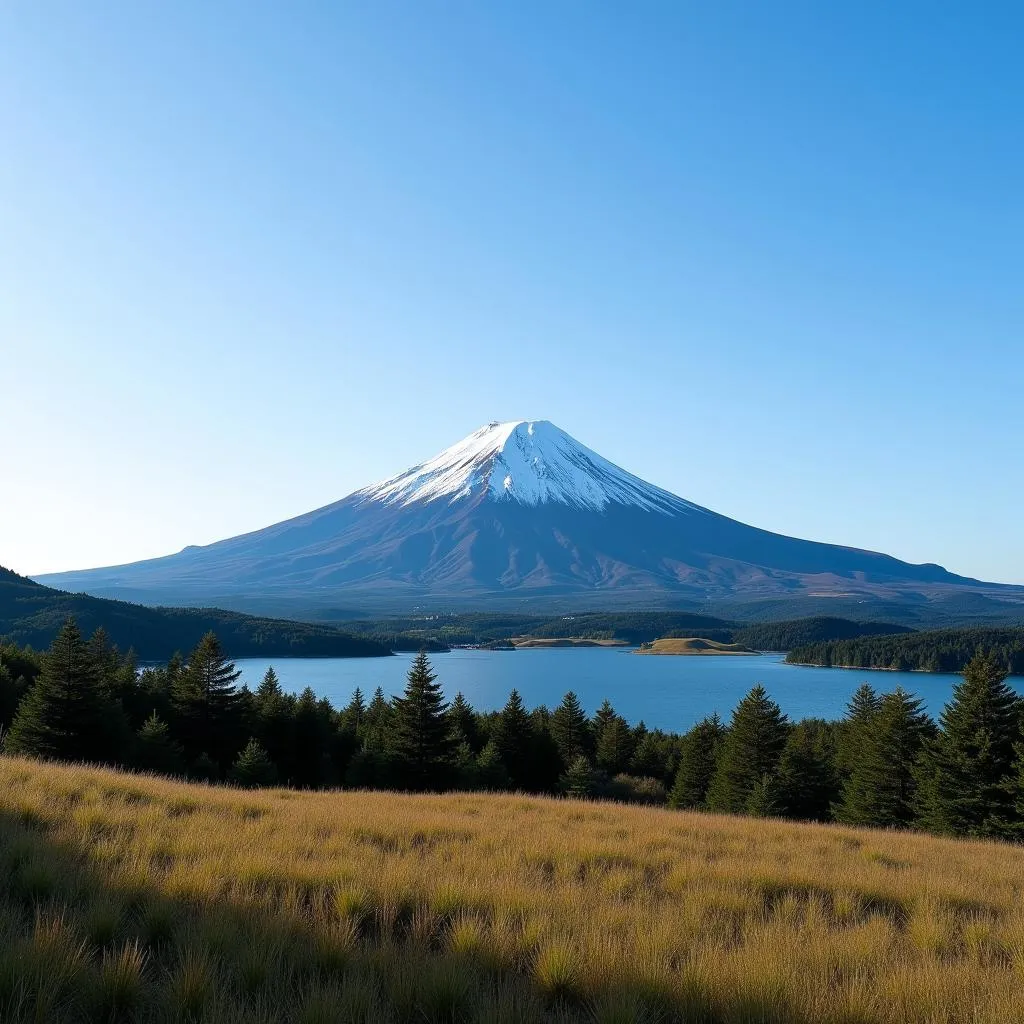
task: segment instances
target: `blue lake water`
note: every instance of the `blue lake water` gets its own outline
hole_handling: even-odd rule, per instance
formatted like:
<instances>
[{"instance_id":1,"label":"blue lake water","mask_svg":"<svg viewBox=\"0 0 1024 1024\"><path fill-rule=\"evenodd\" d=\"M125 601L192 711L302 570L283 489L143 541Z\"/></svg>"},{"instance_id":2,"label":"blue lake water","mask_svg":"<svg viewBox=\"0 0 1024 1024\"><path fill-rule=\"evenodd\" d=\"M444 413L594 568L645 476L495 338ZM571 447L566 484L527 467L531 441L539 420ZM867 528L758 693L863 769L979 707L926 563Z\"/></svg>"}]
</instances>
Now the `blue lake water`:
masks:
<instances>
[{"instance_id":1,"label":"blue lake water","mask_svg":"<svg viewBox=\"0 0 1024 1024\"><path fill-rule=\"evenodd\" d=\"M959 676L787 666L782 655L732 656L636 656L623 649L581 648L506 651L459 650L431 656L434 667L449 699L460 690L475 708L483 711L501 708L513 688L518 689L528 707L544 704L554 708L567 690L575 690L586 710L592 713L606 697L632 725L641 720L649 726L680 732L714 710L725 717L750 688L760 682L792 719L813 716L840 718L850 695L865 680L882 692L900 685L923 698L929 711L937 717ZM358 685L368 698L379 685L388 696L401 693L413 654L385 658L361 659L242 659L237 662L244 682L254 689L271 663L286 690L297 692L308 686L338 708L345 705ZM1010 679L1019 690L1024 678Z\"/></svg>"}]
</instances>

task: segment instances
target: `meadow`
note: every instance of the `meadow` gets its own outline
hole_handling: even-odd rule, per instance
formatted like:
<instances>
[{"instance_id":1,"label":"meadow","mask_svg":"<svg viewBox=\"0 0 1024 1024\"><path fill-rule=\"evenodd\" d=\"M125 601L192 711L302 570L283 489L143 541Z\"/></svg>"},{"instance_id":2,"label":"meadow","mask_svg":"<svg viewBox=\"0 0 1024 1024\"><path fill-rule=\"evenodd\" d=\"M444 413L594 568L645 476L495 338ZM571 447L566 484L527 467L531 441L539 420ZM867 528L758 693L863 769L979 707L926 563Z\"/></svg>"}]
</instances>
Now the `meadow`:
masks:
<instances>
[{"instance_id":1,"label":"meadow","mask_svg":"<svg viewBox=\"0 0 1024 1024\"><path fill-rule=\"evenodd\" d=\"M1024 1018L1024 848L936 837L513 795L250 791L182 783L100 769L0 757L0 1020L7 1022L122 1021L295 1022L392 1021L723 1022L1004 1022Z\"/></svg>"}]
</instances>

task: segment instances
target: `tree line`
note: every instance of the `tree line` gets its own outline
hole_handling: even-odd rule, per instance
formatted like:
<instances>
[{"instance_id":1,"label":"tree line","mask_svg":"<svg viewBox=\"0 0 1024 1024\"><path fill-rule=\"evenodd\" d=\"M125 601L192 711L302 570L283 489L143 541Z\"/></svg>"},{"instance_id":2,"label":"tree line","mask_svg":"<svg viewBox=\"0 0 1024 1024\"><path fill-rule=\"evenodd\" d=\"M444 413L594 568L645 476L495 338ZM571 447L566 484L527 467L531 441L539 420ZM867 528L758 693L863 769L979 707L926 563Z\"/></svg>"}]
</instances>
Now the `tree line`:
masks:
<instances>
[{"instance_id":1,"label":"tree line","mask_svg":"<svg viewBox=\"0 0 1024 1024\"><path fill-rule=\"evenodd\" d=\"M237 656L278 657L296 656L373 657L390 655L392 648L370 637L353 635L351 631L322 623L307 623L249 615L213 608L155 608L81 594L66 593L39 584L0 566L0 636L24 645L40 648L50 643L68 617L73 617L86 632L103 626L107 634L126 649L131 647L148 661L167 658L173 651L192 648L207 631L215 630Z\"/></svg>"},{"instance_id":2,"label":"tree line","mask_svg":"<svg viewBox=\"0 0 1024 1024\"><path fill-rule=\"evenodd\" d=\"M402 696L388 700L379 688L368 701L358 688L347 706L339 710L307 689L297 696L285 692L271 667L255 691L238 685L239 673L210 632L187 657L138 671L131 656L122 656L100 629L87 640L70 620L42 657L10 645L0 646L0 726L4 753L100 763L204 781L230 781L242 786L349 787L431 791L454 789L510 790L666 804L678 808L881 827L917 828L946 835L1024 838L1024 703L1007 684L1005 667L994 652L975 654L937 723L927 715L920 700L900 688L882 694L866 683L854 693L842 720L790 720L759 685L745 695L726 722L713 714L681 735L627 723L607 701L590 717L570 691L555 709L527 709L515 690L501 711L480 713L459 693L448 703L425 652L414 659Z\"/></svg>"},{"instance_id":3,"label":"tree line","mask_svg":"<svg viewBox=\"0 0 1024 1024\"><path fill-rule=\"evenodd\" d=\"M1024 628L977 628L949 629L881 636L826 640L794 646L786 659L792 663L905 671L960 673L979 650L987 650L1009 674L1024 675Z\"/></svg>"}]
</instances>

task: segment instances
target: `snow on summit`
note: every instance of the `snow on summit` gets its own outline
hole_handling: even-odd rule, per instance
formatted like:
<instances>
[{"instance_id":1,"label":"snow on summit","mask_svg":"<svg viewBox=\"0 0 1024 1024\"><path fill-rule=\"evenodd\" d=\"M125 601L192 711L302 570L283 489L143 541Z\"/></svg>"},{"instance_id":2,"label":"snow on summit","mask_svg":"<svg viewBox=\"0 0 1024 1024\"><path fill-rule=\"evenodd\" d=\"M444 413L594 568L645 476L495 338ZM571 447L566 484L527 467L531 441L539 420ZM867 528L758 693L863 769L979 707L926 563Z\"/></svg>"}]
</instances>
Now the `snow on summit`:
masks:
<instances>
[{"instance_id":1,"label":"snow on summit","mask_svg":"<svg viewBox=\"0 0 1024 1024\"><path fill-rule=\"evenodd\" d=\"M669 514L697 509L693 505L630 474L589 449L547 420L489 423L431 459L395 477L357 492L363 500L405 505L444 499L451 503L487 492L487 498L498 501L510 500L527 506L555 503L599 511L611 503L631 505Z\"/></svg>"}]
</instances>

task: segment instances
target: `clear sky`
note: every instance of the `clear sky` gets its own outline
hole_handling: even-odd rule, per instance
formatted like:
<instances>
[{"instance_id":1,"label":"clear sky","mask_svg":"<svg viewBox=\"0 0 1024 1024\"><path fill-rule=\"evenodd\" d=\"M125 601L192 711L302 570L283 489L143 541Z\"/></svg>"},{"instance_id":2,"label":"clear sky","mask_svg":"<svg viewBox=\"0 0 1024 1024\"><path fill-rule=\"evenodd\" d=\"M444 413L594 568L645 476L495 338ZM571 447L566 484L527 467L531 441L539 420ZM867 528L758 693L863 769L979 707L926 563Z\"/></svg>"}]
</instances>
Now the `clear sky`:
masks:
<instances>
[{"instance_id":1,"label":"clear sky","mask_svg":"<svg viewBox=\"0 0 1024 1024\"><path fill-rule=\"evenodd\" d=\"M0 564L31 574L151 557L250 530L316 507L429 456L491 419L548 418L618 464L689 499L766 529L872 548L988 579L1024 583L1024 60L1024 6L1016 3L754 3L424 0L309 3L10 0L0 11Z\"/></svg>"}]
</instances>

